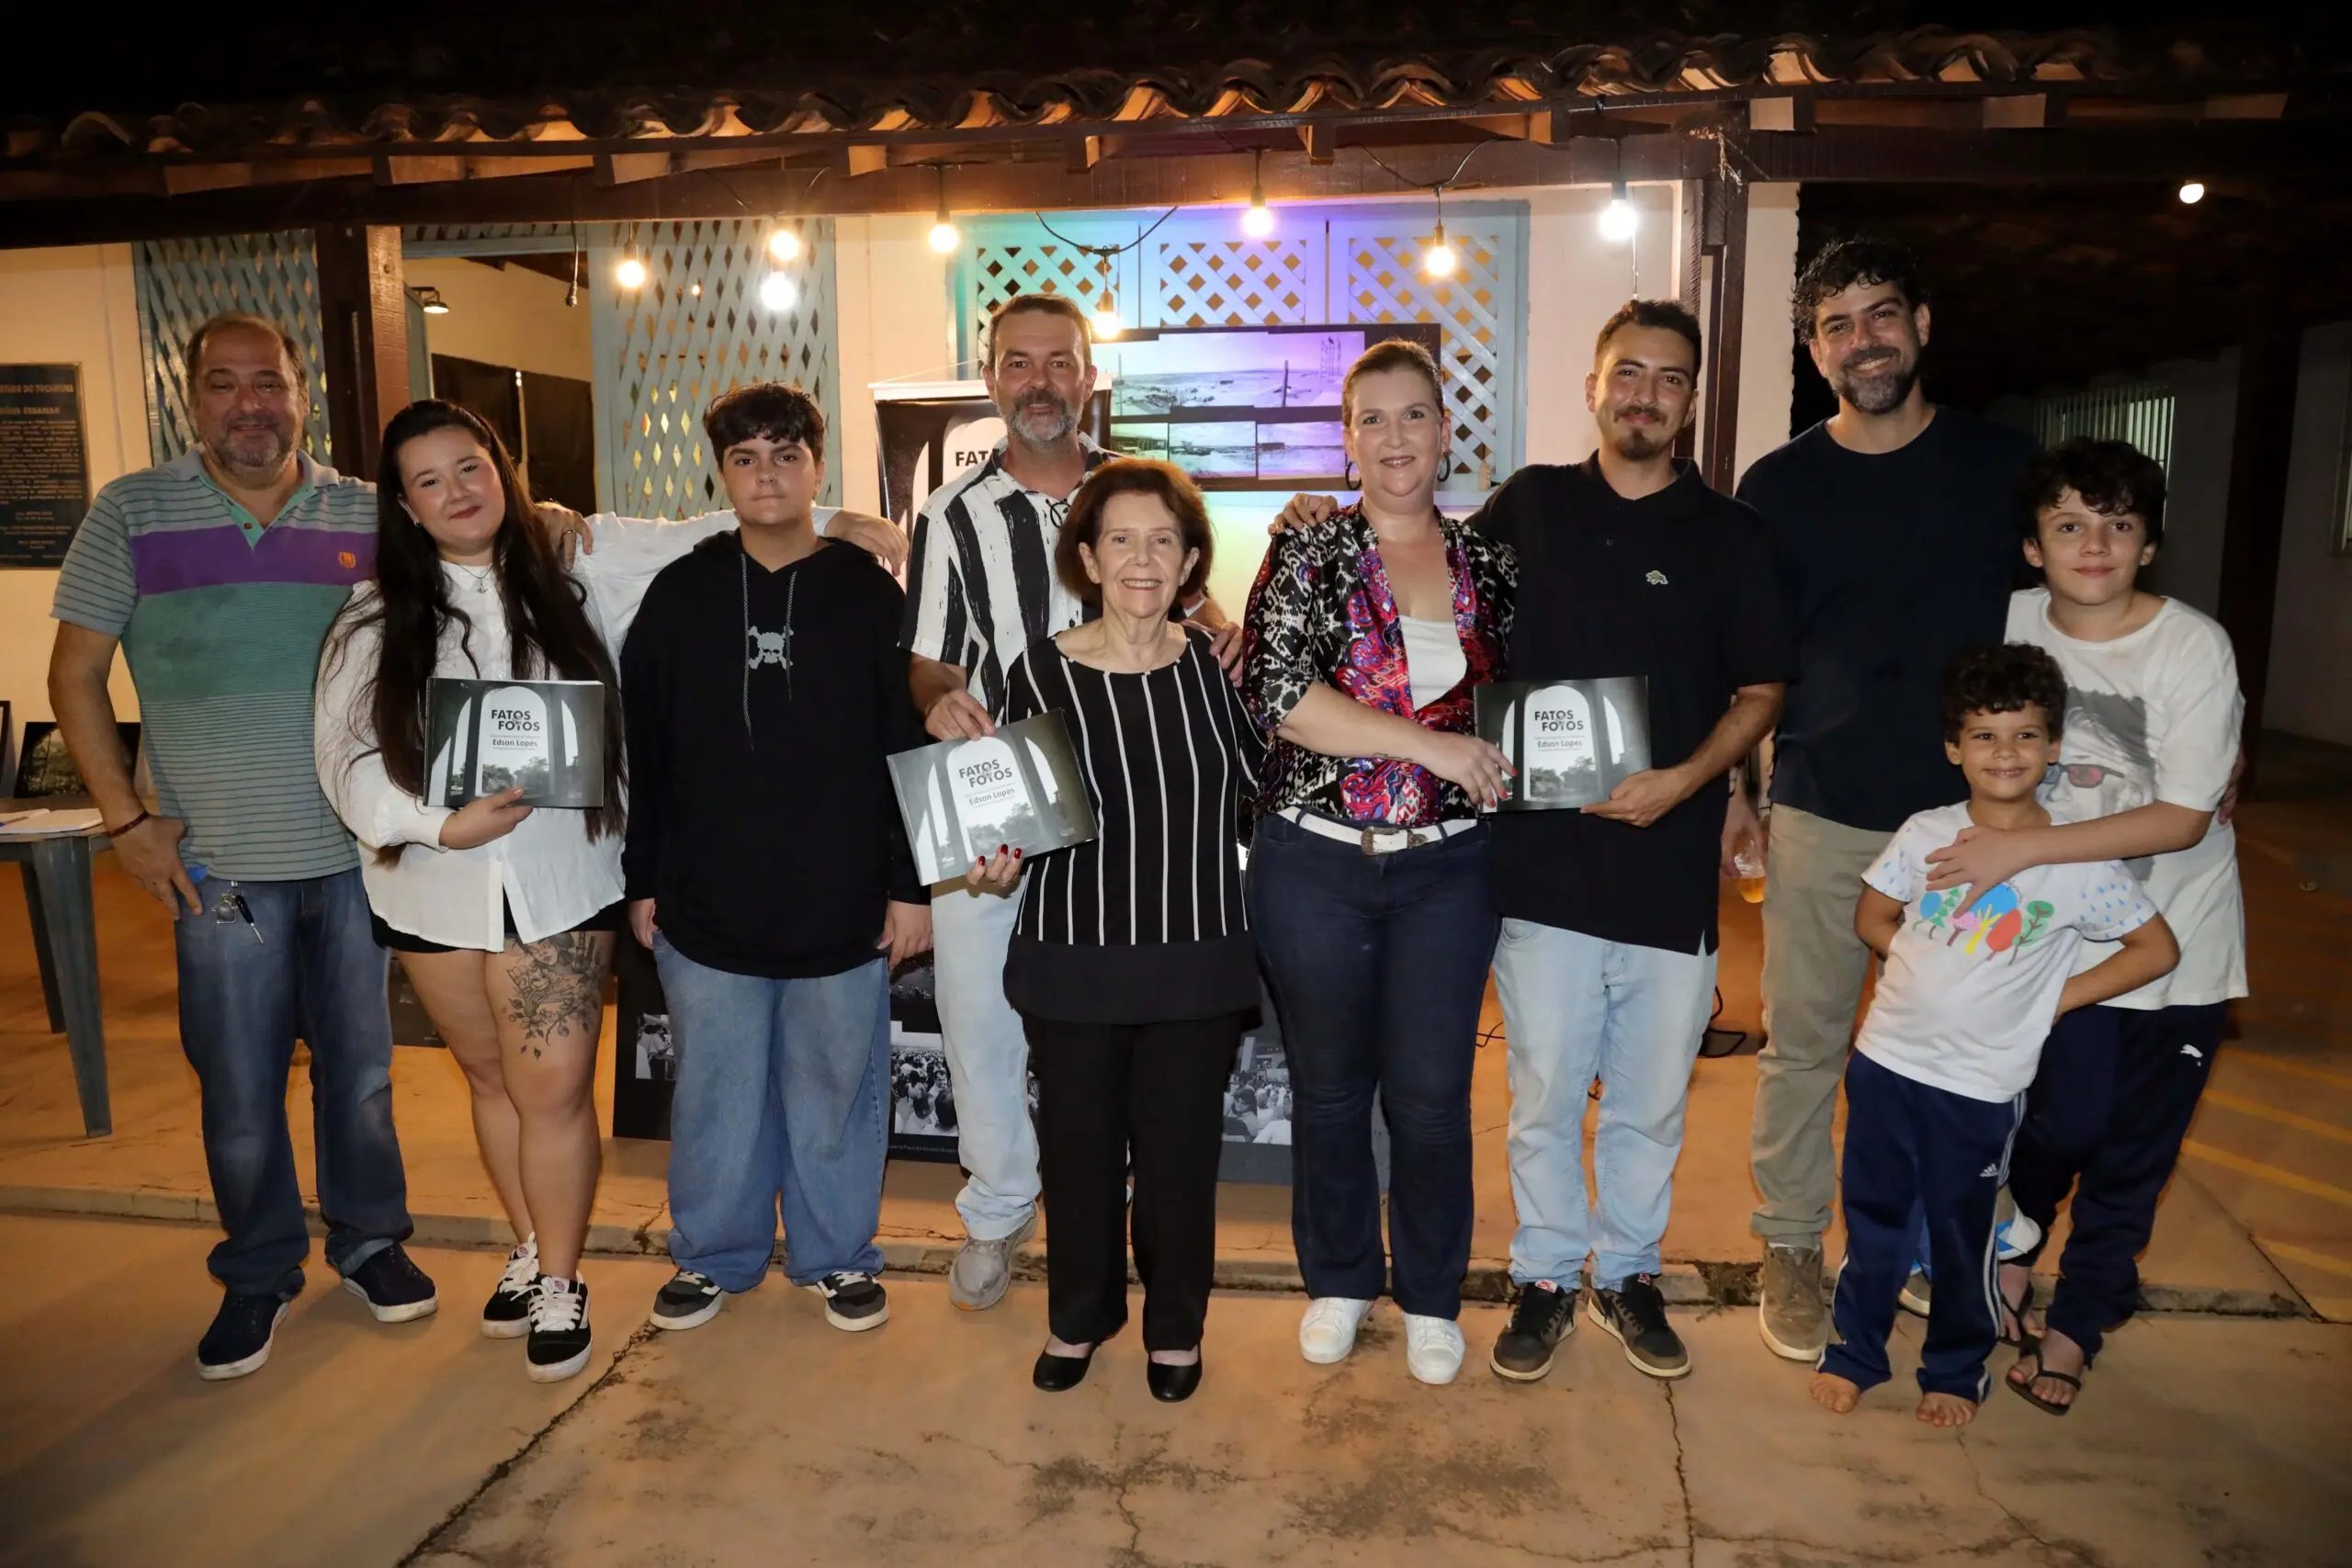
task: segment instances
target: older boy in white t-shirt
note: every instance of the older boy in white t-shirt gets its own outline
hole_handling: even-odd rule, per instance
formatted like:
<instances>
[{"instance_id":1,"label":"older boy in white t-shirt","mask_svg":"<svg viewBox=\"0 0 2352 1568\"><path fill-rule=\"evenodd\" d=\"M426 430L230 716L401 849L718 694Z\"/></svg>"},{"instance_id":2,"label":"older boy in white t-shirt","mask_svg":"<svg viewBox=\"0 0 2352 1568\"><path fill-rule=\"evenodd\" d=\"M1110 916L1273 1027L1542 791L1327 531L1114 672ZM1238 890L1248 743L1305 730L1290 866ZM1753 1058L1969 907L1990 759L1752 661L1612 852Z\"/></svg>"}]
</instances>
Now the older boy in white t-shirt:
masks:
<instances>
[{"instance_id":1,"label":"older boy in white t-shirt","mask_svg":"<svg viewBox=\"0 0 2352 1568\"><path fill-rule=\"evenodd\" d=\"M1839 1415L1891 1374L1885 1348L1899 1295L1916 1256L1914 1216L1923 1213L1936 1281L1920 1370L1918 1419L1941 1427L1966 1425L1989 1387L1984 1364L1999 1335L1995 1286L1995 1206L2030 1084L2053 1017L2132 990L2170 969L2177 954L2168 931L2135 879L2116 862L2040 866L1987 887L1930 891L1928 855L1969 826L2010 830L2049 824L2035 790L2057 754L2067 691L2054 661L2041 649L2018 644L1965 650L1946 673L1943 694L1945 745L1971 790L1967 802L1913 815L1866 874L1854 928L1885 963L1846 1075L1848 1116L1841 1177L1848 1247L1832 1309L1838 1339L1824 1352L1810 1393ZM2118 943L2106 960L2076 975L2076 950L2087 940Z\"/></svg>"},{"instance_id":2,"label":"older boy in white t-shirt","mask_svg":"<svg viewBox=\"0 0 2352 1568\"><path fill-rule=\"evenodd\" d=\"M2245 930L2233 832L2222 807L2237 761L2244 708L2228 633L2199 611L2135 586L2162 540L2165 480L2161 467L2123 442L2073 440L2041 456L2024 475L2024 552L2048 586L2015 595L2006 636L2043 648L2056 659L2070 689L2060 765L2041 792L2060 827L1969 834L1933 858L1936 888L1956 880L1995 881L2035 863L2123 860L2171 925L2182 951L2178 968L2153 984L2061 1020L2046 1045L2013 1157L2010 1188L2019 1212L2046 1230L2071 1188L2070 1231L2044 1329L2007 1374L2013 1389L2054 1415L2069 1407L2104 1337L2137 1309L2139 1256L2223 1036L2228 1000L2247 994ZM2025 1301L2039 1247L2002 1268L2004 1314L2015 1317ZM2077 964L2096 962L2100 950L2087 947Z\"/></svg>"}]
</instances>

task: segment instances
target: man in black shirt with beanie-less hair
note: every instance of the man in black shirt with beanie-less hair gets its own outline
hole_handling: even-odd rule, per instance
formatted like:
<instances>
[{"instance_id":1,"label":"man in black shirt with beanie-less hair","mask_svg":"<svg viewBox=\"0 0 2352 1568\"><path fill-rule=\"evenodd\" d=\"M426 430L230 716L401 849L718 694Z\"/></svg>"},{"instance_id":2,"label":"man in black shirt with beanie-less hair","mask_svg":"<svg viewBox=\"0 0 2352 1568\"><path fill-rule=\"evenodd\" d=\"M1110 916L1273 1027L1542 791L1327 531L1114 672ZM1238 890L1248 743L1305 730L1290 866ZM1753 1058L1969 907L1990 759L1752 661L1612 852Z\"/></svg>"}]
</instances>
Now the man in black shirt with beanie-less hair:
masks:
<instances>
[{"instance_id":1,"label":"man in black shirt with beanie-less hair","mask_svg":"<svg viewBox=\"0 0 2352 1568\"><path fill-rule=\"evenodd\" d=\"M632 931L655 955L678 1049L669 1181L674 1278L658 1293L651 1322L667 1329L693 1328L765 1276L781 1201L790 1280L823 1297L828 1322L852 1332L878 1327L888 1316L876 1235L888 1132L888 973L931 943L929 892L917 875L895 807L886 758L926 740L909 695L907 655L897 646L904 594L871 557L816 535L811 504L823 478L823 414L800 389L770 384L736 389L713 402L704 423L740 527L711 537L660 573L648 591L621 659L632 796L623 866Z\"/></svg>"},{"instance_id":2,"label":"man in black shirt with beanie-less hair","mask_svg":"<svg viewBox=\"0 0 2352 1568\"><path fill-rule=\"evenodd\" d=\"M1937 692L1941 671L1962 646L2000 642L2018 560L2014 490L2035 446L2029 437L1925 400L1918 367L1932 328L1927 296L1909 253L1885 243L1858 238L1829 243L1803 269L1792 302L1796 332L1838 399L1838 413L1755 462L1737 492L1767 523L1797 663L1776 741L1763 923L1770 1043L1759 1061L1750 1160L1761 1200L1750 1225L1765 1245L1758 1325L1775 1354L1812 1363L1826 1346L1829 1322L1822 1293L1822 1243L1837 1190L1831 1126L1870 953L1853 930L1862 875L1908 816L1965 797L1965 785L1942 749ZM1724 835L1724 861L1762 835L1755 815L1736 792Z\"/></svg>"}]
</instances>

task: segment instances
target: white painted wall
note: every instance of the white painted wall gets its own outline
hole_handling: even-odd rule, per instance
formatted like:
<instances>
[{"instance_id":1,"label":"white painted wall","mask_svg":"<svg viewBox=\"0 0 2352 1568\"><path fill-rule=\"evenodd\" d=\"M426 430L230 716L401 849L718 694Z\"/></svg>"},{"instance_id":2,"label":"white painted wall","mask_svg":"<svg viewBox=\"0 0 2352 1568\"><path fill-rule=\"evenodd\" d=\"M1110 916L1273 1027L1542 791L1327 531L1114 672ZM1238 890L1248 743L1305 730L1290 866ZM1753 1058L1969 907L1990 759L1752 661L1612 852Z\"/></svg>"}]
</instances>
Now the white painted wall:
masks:
<instances>
[{"instance_id":1,"label":"white painted wall","mask_svg":"<svg viewBox=\"0 0 2352 1568\"><path fill-rule=\"evenodd\" d=\"M2352 686L2345 675L2352 667L2352 557L2335 552L2338 476L2352 414L2352 321L2312 329L2303 339L2287 496L2266 711L2267 727L2340 744L2352 745Z\"/></svg>"},{"instance_id":2,"label":"white painted wall","mask_svg":"<svg viewBox=\"0 0 2352 1568\"><path fill-rule=\"evenodd\" d=\"M1754 461L1789 440L1793 384L1793 330L1789 308L1798 268L1799 186L1792 184L1750 185L1739 392L1734 473L1742 476Z\"/></svg>"},{"instance_id":3,"label":"white painted wall","mask_svg":"<svg viewBox=\"0 0 2352 1568\"><path fill-rule=\"evenodd\" d=\"M946 378L953 366L955 329L949 300L949 260L928 248L929 218L909 214L835 219L834 246L839 429L829 443L843 505L870 513L880 511L878 446L871 384L896 379Z\"/></svg>"},{"instance_id":4,"label":"white painted wall","mask_svg":"<svg viewBox=\"0 0 2352 1568\"><path fill-rule=\"evenodd\" d=\"M565 307L566 283L521 266L498 267L462 258L407 258L403 264L404 280L411 287L435 287L451 308L447 314L424 317L429 352L582 380L592 379L591 310L584 295L579 306Z\"/></svg>"},{"instance_id":5,"label":"white painted wall","mask_svg":"<svg viewBox=\"0 0 2352 1568\"><path fill-rule=\"evenodd\" d=\"M2173 449L2167 481L2165 536L2151 578L2152 588L2211 615L2217 614L2233 435L2238 355L2233 348L2216 359L2172 361L2152 366L2150 375L2168 385L2175 398Z\"/></svg>"},{"instance_id":6,"label":"white painted wall","mask_svg":"<svg viewBox=\"0 0 2352 1568\"><path fill-rule=\"evenodd\" d=\"M80 365L84 432L93 492L126 471L148 466L149 449L130 246L108 245L0 251L0 363L74 363ZM52 570L0 570L0 698L8 699L17 732L27 719L51 719L45 677L55 626L49 616L58 574ZM119 717L137 718L136 695L119 657L110 687Z\"/></svg>"}]
</instances>

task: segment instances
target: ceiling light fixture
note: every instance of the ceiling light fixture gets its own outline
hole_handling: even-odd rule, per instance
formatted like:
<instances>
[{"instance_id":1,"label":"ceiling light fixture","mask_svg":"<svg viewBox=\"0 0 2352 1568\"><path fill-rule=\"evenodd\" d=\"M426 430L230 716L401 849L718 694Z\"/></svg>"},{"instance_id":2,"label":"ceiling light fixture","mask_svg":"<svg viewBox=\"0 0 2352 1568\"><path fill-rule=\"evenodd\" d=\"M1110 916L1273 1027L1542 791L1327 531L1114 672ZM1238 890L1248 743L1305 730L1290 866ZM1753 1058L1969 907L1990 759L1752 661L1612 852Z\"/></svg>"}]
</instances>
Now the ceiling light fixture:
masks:
<instances>
[{"instance_id":1,"label":"ceiling light fixture","mask_svg":"<svg viewBox=\"0 0 2352 1568\"><path fill-rule=\"evenodd\" d=\"M944 169L943 165L938 171L938 197L933 223L929 231L928 241L930 247L934 253L944 255L955 252L960 244L960 234L954 221L948 206L944 184Z\"/></svg>"},{"instance_id":2,"label":"ceiling light fixture","mask_svg":"<svg viewBox=\"0 0 2352 1568\"><path fill-rule=\"evenodd\" d=\"M1612 182L1611 198L1599 215L1599 228L1603 239L1612 243L1625 243L1634 239L1639 228L1639 213L1631 200L1628 183L1621 177Z\"/></svg>"},{"instance_id":3,"label":"ceiling light fixture","mask_svg":"<svg viewBox=\"0 0 2352 1568\"><path fill-rule=\"evenodd\" d=\"M1262 175L1263 149L1254 152L1253 177L1250 204L1241 218L1240 226L1246 236L1255 239L1270 237L1275 227L1274 216L1267 201Z\"/></svg>"},{"instance_id":4,"label":"ceiling light fixture","mask_svg":"<svg viewBox=\"0 0 2352 1568\"><path fill-rule=\"evenodd\" d=\"M792 278L781 272L771 272L761 282L758 292L759 300L768 310L780 312L793 309L799 298L798 288Z\"/></svg>"},{"instance_id":5,"label":"ceiling light fixture","mask_svg":"<svg viewBox=\"0 0 2352 1568\"><path fill-rule=\"evenodd\" d=\"M772 258L779 265L788 265L799 257L803 246L797 233L789 229L779 227L770 232L767 243L767 248Z\"/></svg>"},{"instance_id":6,"label":"ceiling light fixture","mask_svg":"<svg viewBox=\"0 0 2352 1568\"><path fill-rule=\"evenodd\" d=\"M2207 188L2203 182L2194 179L2184 180L2178 187L2177 192L2178 200L2185 205L2194 205L2201 201L2207 193Z\"/></svg>"},{"instance_id":7,"label":"ceiling light fixture","mask_svg":"<svg viewBox=\"0 0 2352 1568\"><path fill-rule=\"evenodd\" d=\"M451 308L435 287L422 286L409 288L409 293L423 313L429 315L444 315L450 313Z\"/></svg>"}]
</instances>

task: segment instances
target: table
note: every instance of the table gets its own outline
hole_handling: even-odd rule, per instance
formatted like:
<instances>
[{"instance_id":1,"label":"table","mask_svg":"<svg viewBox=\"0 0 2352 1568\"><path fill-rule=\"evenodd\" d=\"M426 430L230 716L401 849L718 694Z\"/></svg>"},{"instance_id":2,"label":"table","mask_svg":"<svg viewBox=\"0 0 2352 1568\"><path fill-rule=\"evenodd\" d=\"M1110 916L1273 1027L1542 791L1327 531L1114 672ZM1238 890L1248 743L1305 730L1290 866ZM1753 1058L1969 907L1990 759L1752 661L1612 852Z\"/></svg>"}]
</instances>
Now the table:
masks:
<instances>
[{"instance_id":1,"label":"table","mask_svg":"<svg viewBox=\"0 0 2352 1568\"><path fill-rule=\"evenodd\" d=\"M65 1032L87 1136L109 1136L112 1131L102 1021L91 868L93 854L111 845L102 827L78 832L33 838L0 837L0 862L19 863L51 1029ZM44 807L64 810L90 805L85 796L62 796L44 799L0 801L0 811Z\"/></svg>"}]
</instances>

